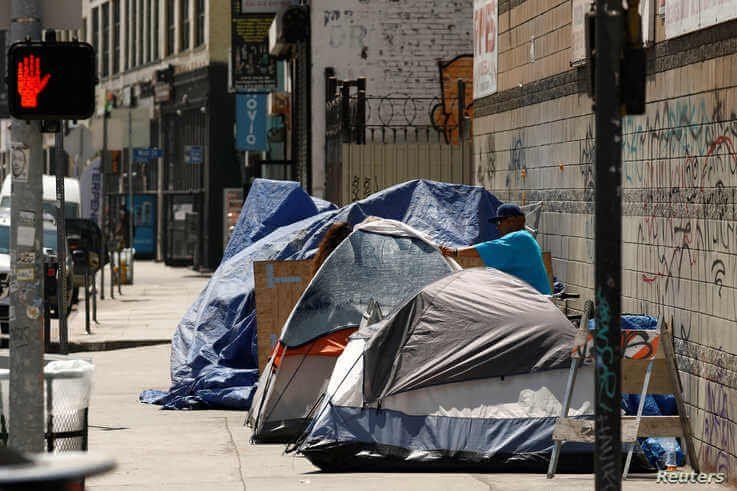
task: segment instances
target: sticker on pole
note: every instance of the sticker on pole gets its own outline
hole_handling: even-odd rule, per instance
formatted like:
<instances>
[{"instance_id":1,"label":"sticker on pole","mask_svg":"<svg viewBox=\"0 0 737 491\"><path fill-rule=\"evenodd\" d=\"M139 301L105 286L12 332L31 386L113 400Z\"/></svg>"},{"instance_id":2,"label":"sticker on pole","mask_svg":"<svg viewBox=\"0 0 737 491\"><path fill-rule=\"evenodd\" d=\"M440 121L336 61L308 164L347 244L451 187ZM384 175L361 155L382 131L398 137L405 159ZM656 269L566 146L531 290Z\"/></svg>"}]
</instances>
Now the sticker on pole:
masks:
<instances>
[{"instance_id":1,"label":"sticker on pole","mask_svg":"<svg viewBox=\"0 0 737 491\"><path fill-rule=\"evenodd\" d=\"M30 158L30 150L26 145L18 143L13 143L11 150L11 166L13 178L14 180L22 182L27 182L28 176L28 166Z\"/></svg>"}]
</instances>

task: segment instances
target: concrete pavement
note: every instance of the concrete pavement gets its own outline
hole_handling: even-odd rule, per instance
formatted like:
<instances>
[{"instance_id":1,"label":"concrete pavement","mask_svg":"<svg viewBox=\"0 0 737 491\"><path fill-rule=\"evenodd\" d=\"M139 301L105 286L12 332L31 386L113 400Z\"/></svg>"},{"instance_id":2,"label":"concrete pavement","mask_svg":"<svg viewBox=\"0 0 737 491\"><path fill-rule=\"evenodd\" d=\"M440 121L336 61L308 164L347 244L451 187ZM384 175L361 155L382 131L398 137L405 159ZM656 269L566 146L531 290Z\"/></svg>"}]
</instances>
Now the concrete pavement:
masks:
<instances>
[{"instance_id":1,"label":"concrete pavement","mask_svg":"<svg viewBox=\"0 0 737 491\"><path fill-rule=\"evenodd\" d=\"M80 302L72 312L68 320L71 351L96 351L170 342L173 331L183 315L207 283L208 276L196 272L188 268L172 268L150 261L136 261L134 272L134 285L122 285L122 296L116 288L114 300L109 296L109 275L106 269L105 299L97 302L97 315L98 323L91 322L91 335L85 332L85 309L83 293L80 294ZM56 327L57 322L53 321L52 329ZM57 339L55 332L51 339Z\"/></svg>"},{"instance_id":2,"label":"concrete pavement","mask_svg":"<svg viewBox=\"0 0 737 491\"><path fill-rule=\"evenodd\" d=\"M316 490L389 491L396 490L439 491L511 490L522 491L547 490L594 490L591 475L561 475L549 482L543 475L517 474L419 473L397 474L369 473L323 474L304 458L284 454L282 445L253 445L249 443L250 432L243 425L246 413L231 411L162 411L157 407L138 403L137 397L141 390L149 388L167 388L169 347L164 345L89 354L96 364L95 385L90 411L90 450L105 452L117 460L118 468L111 473L88 480L88 489L96 491L149 490L265 490ZM668 489L668 485L656 484L653 476L628 480L624 485L625 490ZM698 485L699 490L725 489L719 486Z\"/></svg>"},{"instance_id":3,"label":"concrete pavement","mask_svg":"<svg viewBox=\"0 0 737 491\"><path fill-rule=\"evenodd\" d=\"M96 365L95 383L90 410L90 450L103 452L117 459L118 467L114 472L88 480L88 489L97 491L148 490L354 490L420 490L424 491L445 490L593 490L593 478L589 475L561 475L551 482L541 475L444 473L376 474L328 474L320 472L304 458L284 454L281 445L254 446L249 444L250 431L243 426L246 413L231 411L162 411L157 407L138 403L138 393L149 388L166 389L169 384L169 345L158 345L104 352L85 353ZM124 300L105 301L99 313L101 324L88 339L119 340L127 336L143 339L169 339L179 320L206 280L188 269L174 269L151 263L139 263L137 285L124 289ZM668 489L668 485L658 484L652 476L626 481L624 490ZM725 489L719 486L699 485L698 489ZM73 339L85 339L87 335L76 331Z\"/></svg>"}]
</instances>

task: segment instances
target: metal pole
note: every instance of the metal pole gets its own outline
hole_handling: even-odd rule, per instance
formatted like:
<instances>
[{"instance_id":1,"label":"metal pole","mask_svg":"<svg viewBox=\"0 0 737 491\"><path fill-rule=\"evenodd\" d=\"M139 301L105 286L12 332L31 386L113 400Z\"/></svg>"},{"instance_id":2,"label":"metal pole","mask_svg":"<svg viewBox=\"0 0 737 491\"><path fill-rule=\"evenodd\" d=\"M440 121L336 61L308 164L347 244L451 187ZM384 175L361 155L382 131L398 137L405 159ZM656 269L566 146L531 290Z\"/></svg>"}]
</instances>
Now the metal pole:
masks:
<instances>
[{"instance_id":1,"label":"metal pole","mask_svg":"<svg viewBox=\"0 0 737 491\"><path fill-rule=\"evenodd\" d=\"M90 321L90 301L89 274L85 272L84 279L85 301L85 328L87 334L91 334Z\"/></svg>"},{"instance_id":2,"label":"metal pole","mask_svg":"<svg viewBox=\"0 0 737 491\"><path fill-rule=\"evenodd\" d=\"M56 181L57 219L57 257L58 261L57 288L57 306L59 318L59 349L62 354L67 354L68 350L68 336L66 290L66 249L65 245L66 241L65 218L65 204L64 181L66 173L63 145L63 123L62 126L55 136L55 160L56 166L55 177Z\"/></svg>"},{"instance_id":3,"label":"metal pole","mask_svg":"<svg viewBox=\"0 0 737 491\"><path fill-rule=\"evenodd\" d=\"M595 382L595 481L597 490L621 490L622 453L621 438L621 374L620 320L621 306L621 172L622 162L621 145L622 131L621 127L620 74L624 40L623 8L621 0L597 0L595 35L596 69L594 80L596 134L595 175L596 179L595 200L595 289L596 295Z\"/></svg>"},{"instance_id":4,"label":"metal pole","mask_svg":"<svg viewBox=\"0 0 737 491\"><path fill-rule=\"evenodd\" d=\"M132 100L133 96L131 92L131 105L129 106L128 119L128 144L129 148L128 187L128 228L129 238L127 247L131 249L133 248L134 235L134 215L133 192L133 172L134 162L133 158L132 135ZM128 264L126 268L130 268L130 264ZM131 284L133 283L131 274Z\"/></svg>"},{"instance_id":5,"label":"metal pole","mask_svg":"<svg viewBox=\"0 0 737 491\"><path fill-rule=\"evenodd\" d=\"M458 99L457 110L457 121L458 141L460 146L461 160L461 171L462 175L461 180L463 184L474 184L470 181L466 166L465 143L465 92L465 85L464 80L459 78L457 81L457 95Z\"/></svg>"},{"instance_id":6,"label":"metal pole","mask_svg":"<svg viewBox=\"0 0 737 491\"><path fill-rule=\"evenodd\" d=\"M44 447L43 368L43 314L44 310L42 285L43 269L42 238L43 229L42 202L42 140L39 122L28 122L13 119L11 132L12 158L11 229L12 271L10 309L9 446L24 452L42 452ZM10 42L18 42L26 39L41 40L41 10L39 0L12 0Z\"/></svg>"},{"instance_id":7,"label":"metal pole","mask_svg":"<svg viewBox=\"0 0 737 491\"><path fill-rule=\"evenodd\" d=\"M108 124L109 114L106 107L104 112L103 121L103 137L102 160L102 188L101 195L103 203L103 211L105 200L105 177L106 173L109 168L108 139ZM100 278L100 301L105 299L104 291L105 287L104 262L106 253L107 233L106 223L111 219L103 215L101 220L103 237L100 255ZM113 210L108 207L108 215L112 214Z\"/></svg>"}]
</instances>

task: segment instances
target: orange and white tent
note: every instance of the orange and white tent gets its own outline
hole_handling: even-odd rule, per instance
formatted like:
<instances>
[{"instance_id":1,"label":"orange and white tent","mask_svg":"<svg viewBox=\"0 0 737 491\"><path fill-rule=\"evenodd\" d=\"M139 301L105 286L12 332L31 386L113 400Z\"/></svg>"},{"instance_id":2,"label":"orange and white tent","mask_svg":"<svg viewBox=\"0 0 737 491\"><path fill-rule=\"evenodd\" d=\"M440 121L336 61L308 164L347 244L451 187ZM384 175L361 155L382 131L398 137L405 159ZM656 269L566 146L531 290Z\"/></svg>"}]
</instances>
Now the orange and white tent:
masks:
<instances>
[{"instance_id":1,"label":"orange and white tent","mask_svg":"<svg viewBox=\"0 0 737 491\"><path fill-rule=\"evenodd\" d=\"M446 259L427 236L403 223L391 220L370 219L356 227L352 233L326 260L307 287L284 325L278 342L260 378L247 423L254 429L253 441L259 443L286 443L295 441L307 427L310 411L317 403L333 371L336 360L359 325L379 321L382 313L388 314L418 293L423 287L459 269L454 262Z\"/></svg>"}]
</instances>

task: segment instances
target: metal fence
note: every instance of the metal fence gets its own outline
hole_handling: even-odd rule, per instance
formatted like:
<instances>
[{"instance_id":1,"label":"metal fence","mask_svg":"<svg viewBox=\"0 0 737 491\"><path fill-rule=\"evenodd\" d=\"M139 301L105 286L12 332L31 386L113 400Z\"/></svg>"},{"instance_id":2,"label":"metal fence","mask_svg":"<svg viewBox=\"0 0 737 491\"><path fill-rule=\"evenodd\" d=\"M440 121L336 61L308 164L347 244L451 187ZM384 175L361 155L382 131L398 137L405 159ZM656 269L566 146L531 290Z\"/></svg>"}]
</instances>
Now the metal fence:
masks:
<instances>
[{"instance_id":1,"label":"metal fence","mask_svg":"<svg viewBox=\"0 0 737 491\"><path fill-rule=\"evenodd\" d=\"M459 82L456 97L412 97L404 95L377 97L367 95L366 80L342 81L326 72L326 193L329 200L342 205L408 179L422 178L452 182L472 183L469 105L465 99L466 88L464 82Z\"/></svg>"}]
</instances>

